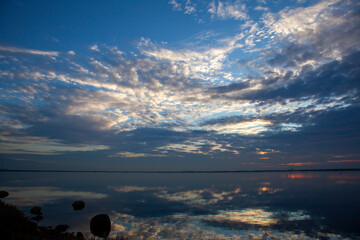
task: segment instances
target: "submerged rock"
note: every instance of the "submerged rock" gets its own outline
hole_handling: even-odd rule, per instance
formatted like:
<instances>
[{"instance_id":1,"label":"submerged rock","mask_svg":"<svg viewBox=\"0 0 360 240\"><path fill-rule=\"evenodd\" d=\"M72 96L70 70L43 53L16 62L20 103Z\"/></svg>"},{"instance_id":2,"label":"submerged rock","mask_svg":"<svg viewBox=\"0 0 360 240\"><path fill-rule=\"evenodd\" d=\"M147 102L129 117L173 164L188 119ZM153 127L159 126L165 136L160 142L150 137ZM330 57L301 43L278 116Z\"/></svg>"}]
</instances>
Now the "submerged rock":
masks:
<instances>
[{"instance_id":1,"label":"submerged rock","mask_svg":"<svg viewBox=\"0 0 360 240\"><path fill-rule=\"evenodd\" d=\"M77 201L73 202L73 203L72 205L74 210L82 210L85 206L85 202L81 200Z\"/></svg>"},{"instance_id":2,"label":"submerged rock","mask_svg":"<svg viewBox=\"0 0 360 240\"><path fill-rule=\"evenodd\" d=\"M7 191L6 191L0 191L0 198L4 198L10 195L9 194Z\"/></svg>"},{"instance_id":3,"label":"submerged rock","mask_svg":"<svg viewBox=\"0 0 360 240\"><path fill-rule=\"evenodd\" d=\"M42 207L37 206L33 206L35 207L31 208L30 213L36 215L40 216L41 215L43 214L41 208Z\"/></svg>"},{"instance_id":4,"label":"submerged rock","mask_svg":"<svg viewBox=\"0 0 360 240\"><path fill-rule=\"evenodd\" d=\"M91 220L90 225L90 229L92 234L98 237L107 238L110 232L111 228L111 222L109 216L106 214L101 214L94 216Z\"/></svg>"}]
</instances>

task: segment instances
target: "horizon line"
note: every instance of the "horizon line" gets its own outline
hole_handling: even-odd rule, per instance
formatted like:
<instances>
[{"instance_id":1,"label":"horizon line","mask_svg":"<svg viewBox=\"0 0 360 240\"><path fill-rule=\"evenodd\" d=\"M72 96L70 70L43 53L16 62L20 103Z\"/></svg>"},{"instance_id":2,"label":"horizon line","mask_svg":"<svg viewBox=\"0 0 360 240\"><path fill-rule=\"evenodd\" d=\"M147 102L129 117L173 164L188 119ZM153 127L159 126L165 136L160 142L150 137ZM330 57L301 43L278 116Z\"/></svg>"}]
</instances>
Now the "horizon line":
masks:
<instances>
[{"instance_id":1,"label":"horizon line","mask_svg":"<svg viewBox=\"0 0 360 240\"><path fill-rule=\"evenodd\" d=\"M342 171L360 171L360 168L342 168L340 169L282 169L268 170L264 169L256 170L53 170L45 169L47 170L33 169L29 170L21 169L0 169L0 172L54 172L85 173L249 173L254 172L252 173L261 172L314 172L318 171L319 172Z\"/></svg>"}]
</instances>

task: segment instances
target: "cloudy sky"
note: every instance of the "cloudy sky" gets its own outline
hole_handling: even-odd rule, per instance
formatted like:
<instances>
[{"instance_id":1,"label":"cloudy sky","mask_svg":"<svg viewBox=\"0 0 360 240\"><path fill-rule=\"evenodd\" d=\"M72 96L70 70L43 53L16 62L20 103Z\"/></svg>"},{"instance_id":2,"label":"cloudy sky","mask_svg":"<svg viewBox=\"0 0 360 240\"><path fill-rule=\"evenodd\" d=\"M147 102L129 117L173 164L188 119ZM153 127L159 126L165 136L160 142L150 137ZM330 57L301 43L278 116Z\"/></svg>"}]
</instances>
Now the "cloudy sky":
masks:
<instances>
[{"instance_id":1,"label":"cloudy sky","mask_svg":"<svg viewBox=\"0 0 360 240\"><path fill-rule=\"evenodd\" d=\"M360 168L360 108L359 104L360 62L360 3L356 0L276 0L220 0L208 1L183 0L81 1L14 0L0 2L0 168L23 169L139 170L233 170L311 168Z\"/></svg>"}]
</instances>

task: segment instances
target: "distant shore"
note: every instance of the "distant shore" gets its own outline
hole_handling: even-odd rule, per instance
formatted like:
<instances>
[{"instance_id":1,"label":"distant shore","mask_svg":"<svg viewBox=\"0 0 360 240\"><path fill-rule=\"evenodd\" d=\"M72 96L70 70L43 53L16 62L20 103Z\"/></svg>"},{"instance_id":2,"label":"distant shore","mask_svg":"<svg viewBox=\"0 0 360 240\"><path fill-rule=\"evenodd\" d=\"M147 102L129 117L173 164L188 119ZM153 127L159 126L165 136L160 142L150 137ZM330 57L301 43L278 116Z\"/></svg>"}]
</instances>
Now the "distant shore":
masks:
<instances>
[{"instance_id":1,"label":"distant shore","mask_svg":"<svg viewBox=\"0 0 360 240\"><path fill-rule=\"evenodd\" d=\"M253 173L276 172L331 172L354 171L360 171L360 168L346 168L344 169L294 169L262 170L190 170L168 171L154 171L132 170L40 170L34 169L30 170L14 169L0 169L0 172L62 172L67 173L65 172L72 173Z\"/></svg>"}]
</instances>

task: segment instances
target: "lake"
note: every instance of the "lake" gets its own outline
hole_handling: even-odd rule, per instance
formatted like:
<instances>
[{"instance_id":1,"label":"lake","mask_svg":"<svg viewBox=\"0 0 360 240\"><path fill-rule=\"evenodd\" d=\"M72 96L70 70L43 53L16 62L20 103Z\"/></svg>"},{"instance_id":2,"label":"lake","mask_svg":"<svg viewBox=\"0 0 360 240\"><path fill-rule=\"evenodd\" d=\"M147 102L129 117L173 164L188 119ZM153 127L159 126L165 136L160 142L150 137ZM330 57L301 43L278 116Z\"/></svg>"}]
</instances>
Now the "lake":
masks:
<instances>
[{"instance_id":1,"label":"lake","mask_svg":"<svg viewBox=\"0 0 360 240\"><path fill-rule=\"evenodd\" d=\"M68 224L70 232L83 232L86 236L91 237L89 226L90 219L97 214L104 213L108 214L112 222L111 236L126 236L132 239L333 239L360 239L360 171L306 172L291 171L287 172L200 173L115 173L89 172L85 173L67 172L1 172L0 178L1 182L0 190L7 190L10 194L4 201L13 204L30 216L30 209L34 206L41 206L44 218L38 223L42 226L56 226L60 224ZM72 204L76 199L85 201L85 209L78 211L73 211Z\"/></svg>"}]
</instances>

